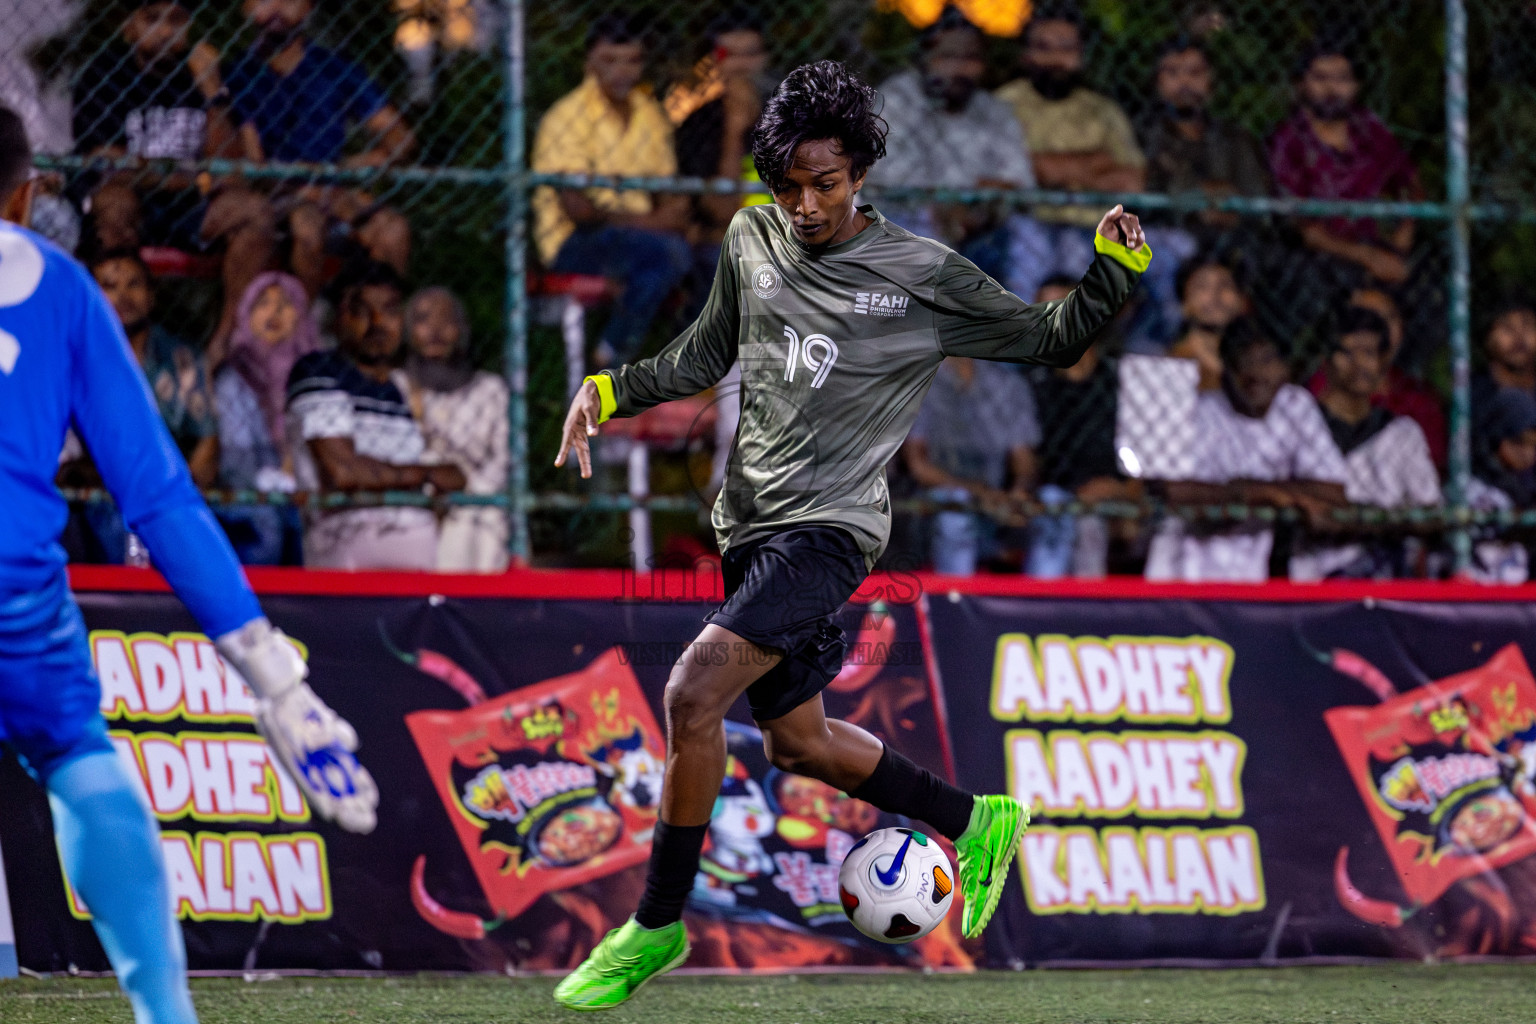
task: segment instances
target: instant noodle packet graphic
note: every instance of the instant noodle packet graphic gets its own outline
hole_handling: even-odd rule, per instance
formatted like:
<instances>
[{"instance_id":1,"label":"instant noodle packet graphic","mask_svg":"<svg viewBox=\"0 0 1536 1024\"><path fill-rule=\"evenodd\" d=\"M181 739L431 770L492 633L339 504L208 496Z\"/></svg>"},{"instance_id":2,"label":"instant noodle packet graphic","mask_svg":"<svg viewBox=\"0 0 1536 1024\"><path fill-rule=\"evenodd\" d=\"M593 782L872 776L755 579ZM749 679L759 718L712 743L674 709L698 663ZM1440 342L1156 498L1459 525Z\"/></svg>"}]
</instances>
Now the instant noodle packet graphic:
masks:
<instances>
[{"instance_id":1,"label":"instant noodle packet graphic","mask_svg":"<svg viewBox=\"0 0 1536 1024\"><path fill-rule=\"evenodd\" d=\"M1518 646L1510 645L1498 651L1486 665L1401 694L1373 707L1337 707L1323 714L1411 902L1419 906L1434 900L1458 880L1519 860L1536 851L1536 793L1532 773L1536 766L1536 682Z\"/></svg>"},{"instance_id":2,"label":"instant noodle packet graphic","mask_svg":"<svg viewBox=\"0 0 1536 1024\"><path fill-rule=\"evenodd\" d=\"M661 789L665 740L636 680L615 649L607 651L581 671L550 679L460 711L414 711L405 720L490 904L500 918L514 918L546 892L569 888L642 862L648 857Z\"/></svg>"}]
</instances>

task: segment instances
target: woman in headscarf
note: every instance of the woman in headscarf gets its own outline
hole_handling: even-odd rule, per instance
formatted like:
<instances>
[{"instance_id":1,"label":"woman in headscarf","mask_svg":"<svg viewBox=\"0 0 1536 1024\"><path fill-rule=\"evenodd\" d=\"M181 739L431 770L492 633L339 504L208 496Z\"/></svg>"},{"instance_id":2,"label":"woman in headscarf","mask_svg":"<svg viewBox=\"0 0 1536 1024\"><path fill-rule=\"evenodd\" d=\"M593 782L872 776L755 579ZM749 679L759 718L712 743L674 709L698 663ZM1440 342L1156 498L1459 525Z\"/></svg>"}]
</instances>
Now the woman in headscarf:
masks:
<instances>
[{"instance_id":1,"label":"woman in headscarf","mask_svg":"<svg viewBox=\"0 0 1536 1024\"><path fill-rule=\"evenodd\" d=\"M296 360L319 347L319 334L304 287L296 278L281 272L265 272L253 280L241 297L227 361L215 377L215 397L219 413L220 475L222 486L233 489L292 492L295 487L287 445L284 411L288 376ZM286 543L295 552L301 522L294 506L259 505L226 508L219 514L243 563L252 564L281 564Z\"/></svg>"},{"instance_id":2,"label":"woman in headscarf","mask_svg":"<svg viewBox=\"0 0 1536 1024\"><path fill-rule=\"evenodd\" d=\"M458 465L467 476L466 494L490 495L505 492L509 468L508 389L502 377L474 369L469 356L470 334L464 308L456 296L445 287L428 287L413 295L406 308L407 357L403 369L396 372L395 382L410 403L424 434L427 451L436 461ZM457 506L449 510L440 528L437 566L440 571L467 572L501 572L507 567L508 522L504 510L493 506Z\"/></svg>"}]
</instances>

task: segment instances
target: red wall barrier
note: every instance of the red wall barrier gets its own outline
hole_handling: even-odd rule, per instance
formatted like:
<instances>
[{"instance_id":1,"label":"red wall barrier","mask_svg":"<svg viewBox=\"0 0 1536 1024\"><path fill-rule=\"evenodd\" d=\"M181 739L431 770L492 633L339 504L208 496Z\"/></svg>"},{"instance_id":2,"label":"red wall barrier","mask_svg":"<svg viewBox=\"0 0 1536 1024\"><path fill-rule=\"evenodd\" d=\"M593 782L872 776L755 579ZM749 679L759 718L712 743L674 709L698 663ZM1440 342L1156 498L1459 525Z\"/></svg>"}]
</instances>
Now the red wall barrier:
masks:
<instances>
[{"instance_id":1,"label":"red wall barrier","mask_svg":"<svg viewBox=\"0 0 1536 1024\"><path fill-rule=\"evenodd\" d=\"M1115 600L1190 600L1260 602L1420 601L1445 602L1536 602L1536 585L1492 586L1463 582L1406 580L1390 581L1334 581L1300 585L1281 580L1259 584L1149 582L1135 577L1110 577L1100 580L1042 580L1006 575L947 576L923 573L874 573L855 599L879 597L893 603L910 603L918 593L1031 598ZM646 600L719 600L719 575L707 567L695 572L668 569L641 575L625 569L521 569L491 576L400 572L359 572L253 567L245 571L256 592L265 595L416 596ZM170 588L155 570L114 566L74 565L68 569L73 590L96 592L167 592Z\"/></svg>"}]
</instances>

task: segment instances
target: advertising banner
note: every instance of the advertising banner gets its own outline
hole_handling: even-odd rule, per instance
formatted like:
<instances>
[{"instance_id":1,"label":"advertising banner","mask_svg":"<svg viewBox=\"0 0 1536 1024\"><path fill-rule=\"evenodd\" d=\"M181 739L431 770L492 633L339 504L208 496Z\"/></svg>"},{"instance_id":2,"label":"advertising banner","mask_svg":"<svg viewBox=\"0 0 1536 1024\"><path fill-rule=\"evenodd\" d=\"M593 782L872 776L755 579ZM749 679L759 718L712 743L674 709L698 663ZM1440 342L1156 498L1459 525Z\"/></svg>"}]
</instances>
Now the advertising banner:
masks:
<instances>
[{"instance_id":1,"label":"advertising banner","mask_svg":"<svg viewBox=\"0 0 1536 1024\"><path fill-rule=\"evenodd\" d=\"M1524 652L1536 620L1524 604L1331 603L1108 600L1055 601L967 596L930 603L935 649L952 723L964 722L971 741L959 763L960 783L974 789L1005 789L1036 810L1019 858L1021 884L1010 891L988 936L987 961L998 965L1079 960L1260 960L1304 956L1388 956L1529 955L1536 947L1536 692Z\"/></svg>"},{"instance_id":2,"label":"advertising banner","mask_svg":"<svg viewBox=\"0 0 1536 1024\"><path fill-rule=\"evenodd\" d=\"M1536 948L1536 684L1530 668L1536 613L1517 601L1239 600L1077 595L1069 598L934 591L935 580L886 577L842 612L849 661L824 694L829 715L860 724L913 759L977 792L1011 792L1035 811L1002 906L982 941L961 941L957 916L918 944L888 947L857 935L838 907L836 867L860 835L902 821L818 782L773 769L743 704L729 716L727 769L687 913L695 966L745 970L900 966L958 968L1073 962L1275 961L1301 957L1530 955ZM316 690L354 723L382 792L378 831L356 837L316 819L253 729L249 694L167 593L81 592L111 735L154 812L193 970L372 969L568 970L639 900L660 796L664 683L712 604L696 595L432 596L304 593L267 595L263 605L307 656ZM11 758L0 762L0 840L20 966L41 971L106 968L85 907L63 879L44 795Z\"/></svg>"},{"instance_id":3,"label":"advertising banner","mask_svg":"<svg viewBox=\"0 0 1536 1024\"><path fill-rule=\"evenodd\" d=\"M80 593L112 738L159 822L167 869L193 970L384 969L562 970L573 966L638 904L657 813L664 751L662 692L671 668L697 634L711 603L695 600L540 600L415 597L268 596L263 606L307 656L315 690L354 724L381 792L378 829L368 836L353 836L315 818L254 729L250 695L175 599L164 593ZM743 701L730 717L729 763L687 918L695 943L692 966L751 969L820 966L972 966L981 946L962 947L954 922L912 947L887 946L862 937L848 925L837 900L836 872L846 848L871 828L901 823L818 782L772 769ZM829 713L857 722L936 771L947 771L940 714L920 643L916 607L907 604L849 605L841 621L850 647L847 666L825 694ZM107 969L84 906L62 875L43 792L9 758L0 763L0 827L21 966L40 971Z\"/></svg>"}]
</instances>

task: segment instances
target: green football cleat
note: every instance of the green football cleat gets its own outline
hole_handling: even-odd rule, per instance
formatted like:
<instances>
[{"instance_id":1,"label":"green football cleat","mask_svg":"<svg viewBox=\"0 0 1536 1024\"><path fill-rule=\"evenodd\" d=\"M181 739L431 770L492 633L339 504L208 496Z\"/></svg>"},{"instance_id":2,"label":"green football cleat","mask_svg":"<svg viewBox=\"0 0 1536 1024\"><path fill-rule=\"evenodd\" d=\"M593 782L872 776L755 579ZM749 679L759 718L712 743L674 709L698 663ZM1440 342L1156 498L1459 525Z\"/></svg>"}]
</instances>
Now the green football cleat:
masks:
<instances>
[{"instance_id":1,"label":"green football cleat","mask_svg":"<svg viewBox=\"0 0 1536 1024\"><path fill-rule=\"evenodd\" d=\"M648 980L682 965L687 960L690 950L685 928L681 922L653 931L641 928L632 916L624 925L609 932L583 963L555 988L554 999L569 1009L588 1011L614 1008L627 1001Z\"/></svg>"},{"instance_id":2,"label":"green football cleat","mask_svg":"<svg viewBox=\"0 0 1536 1024\"><path fill-rule=\"evenodd\" d=\"M1017 801L1007 796L989 795L976 797L969 826L956 842L959 879L963 901L962 934L968 939L979 936L993 915L999 903L1010 867L1018 852L1020 839L1030 820L1029 810Z\"/></svg>"}]
</instances>

